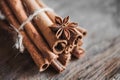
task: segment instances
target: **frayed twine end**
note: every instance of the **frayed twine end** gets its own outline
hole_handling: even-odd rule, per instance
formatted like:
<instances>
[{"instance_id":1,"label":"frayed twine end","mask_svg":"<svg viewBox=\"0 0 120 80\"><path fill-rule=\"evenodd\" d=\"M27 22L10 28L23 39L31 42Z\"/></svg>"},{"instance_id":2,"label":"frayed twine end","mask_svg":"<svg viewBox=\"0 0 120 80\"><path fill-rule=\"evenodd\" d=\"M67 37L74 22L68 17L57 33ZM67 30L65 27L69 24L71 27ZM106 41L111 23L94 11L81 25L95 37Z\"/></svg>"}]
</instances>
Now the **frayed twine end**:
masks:
<instances>
[{"instance_id":1,"label":"frayed twine end","mask_svg":"<svg viewBox=\"0 0 120 80\"><path fill-rule=\"evenodd\" d=\"M24 47L22 42L23 40L23 36L20 34L18 34L18 37L16 39L16 43L14 45L16 49L18 49L22 54L24 51Z\"/></svg>"},{"instance_id":2,"label":"frayed twine end","mask_svg":"<svg viewBox=\"0 0 120 80\"><path fill-rule=\"evenodd\" d=\"M23 37L19 31L18 32L18 28L17 30L13 25L10 24L13 29L17 32L17 36L16 41L13 47L14 47L20 51L22 53L23 53L25 48L24 47L22 41L23 41Z\"/></svg>"}]
</instances>

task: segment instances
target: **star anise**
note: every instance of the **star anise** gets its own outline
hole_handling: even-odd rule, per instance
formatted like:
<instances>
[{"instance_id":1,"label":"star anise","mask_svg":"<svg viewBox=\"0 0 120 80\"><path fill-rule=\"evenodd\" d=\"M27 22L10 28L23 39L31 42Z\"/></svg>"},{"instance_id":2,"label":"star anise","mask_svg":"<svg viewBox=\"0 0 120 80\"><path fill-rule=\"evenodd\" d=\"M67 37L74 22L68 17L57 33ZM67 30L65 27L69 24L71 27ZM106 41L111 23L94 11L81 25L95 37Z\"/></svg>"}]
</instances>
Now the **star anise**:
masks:
<instances>
[{"instance_id":1,"label":"star anise","mask_svg":"<svg viewBox=\"0 0 120 80\"><path fill-rule=\"evenodd\" d=\"M74 30L74 28L78 26L78 24L74 22L69 22L69 16L65 17L62 21L61 17L56 16L55 19L55 24L49 28L53 29L52 30L56 32L56 36L58 39L62 36L66 36L65 37L68 41L70 38L70 32L74 32L72 33L76 32Z\"/></svg>"}]
</instances>

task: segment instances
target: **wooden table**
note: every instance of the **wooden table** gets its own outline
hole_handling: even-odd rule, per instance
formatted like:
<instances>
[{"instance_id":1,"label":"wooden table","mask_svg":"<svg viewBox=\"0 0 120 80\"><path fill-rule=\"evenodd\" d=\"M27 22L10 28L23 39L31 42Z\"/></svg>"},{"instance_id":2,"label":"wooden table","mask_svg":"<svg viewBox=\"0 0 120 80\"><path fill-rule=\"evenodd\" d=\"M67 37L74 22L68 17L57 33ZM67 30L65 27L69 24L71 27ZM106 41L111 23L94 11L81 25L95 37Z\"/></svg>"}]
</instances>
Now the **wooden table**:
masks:
<instances>
[{"instance_id":1,"label":"wooden table","mask_svg":"<svg viewBox=\"0 0 120 80\"><path fill-rule=\"evenodd\" d=\"M84 39L84 43L83 47L85 48L86 52L86 56L78 60L73 58L67 67L65 71L59 74L57 72L56 73L52 67L48 68L45 72L39 73L38 69L32 60L29 54L26 51L24 54L20 54L17 50L12 47L14 43L10 44L11 40L10 39L9 41L10 35L8 39L6 32L0 31L0 80L115 80L120 80L120 5L120 0L45 0L45 3L55 10L60 16L64 17L69 15L72 21L80 22L79 23L80 25L88 30L88 34L86 38ZM4 35L1 34L5 33L4 34Z\"/></svg>"}]
</instances>

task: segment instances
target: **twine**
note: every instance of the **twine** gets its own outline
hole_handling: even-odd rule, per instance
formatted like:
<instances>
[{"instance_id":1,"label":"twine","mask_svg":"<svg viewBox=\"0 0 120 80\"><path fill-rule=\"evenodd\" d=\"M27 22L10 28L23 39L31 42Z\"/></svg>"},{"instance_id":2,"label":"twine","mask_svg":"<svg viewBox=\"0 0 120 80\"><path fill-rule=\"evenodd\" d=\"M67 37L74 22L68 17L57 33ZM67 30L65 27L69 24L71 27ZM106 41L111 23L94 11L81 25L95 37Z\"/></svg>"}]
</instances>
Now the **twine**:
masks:
<instances>
[{"instance_id":1,"label":"twine","mask_svg":"<svg viewBox=\"0 0 120 80\"><path fill-rule=\"evenodd\" d=\"M23 37L17 28L16 28L12 25L10 24L13 29L17 32L17 36L16 41L13 47L14 47L20 51L22 53L23 53L25 48L24 47L22 42L23 38Z\"/></svg>"},{"instance_id":2,"label":"twine","mask_svg":"<svg viewBox=\"0 0 120 80\"><path fill-rule=\"evenodd\" d=\"M52 11L53 13L53 9L49 8L44 8L36 10L35 11L35 12L29 16L27 20L22 23L19 29L20 30L21 28L22 30L24 26L29 22L38 14L45 11Z\"/></svg>"},{"instance_id":3,"label":"twine","mask_svg":"<svg viewBox=\"0 0 120 80\"><path fill-rule=\"evenodd\" d=\"M36 10L35 9L34 13L29 16L28 19L23 22L18 29L16 28L12 25L11 25L18 34L16 40L15 44L14 45L17 50L18 48L20 52L23 53L24 51L24 47L22 41L23 43L23 37L20 32L20 30L23 30L24 26L29 22L38 14L45 11L52 11L52 12L54 11L50 8L44 8Z\"/></svg>"}]
</instances>

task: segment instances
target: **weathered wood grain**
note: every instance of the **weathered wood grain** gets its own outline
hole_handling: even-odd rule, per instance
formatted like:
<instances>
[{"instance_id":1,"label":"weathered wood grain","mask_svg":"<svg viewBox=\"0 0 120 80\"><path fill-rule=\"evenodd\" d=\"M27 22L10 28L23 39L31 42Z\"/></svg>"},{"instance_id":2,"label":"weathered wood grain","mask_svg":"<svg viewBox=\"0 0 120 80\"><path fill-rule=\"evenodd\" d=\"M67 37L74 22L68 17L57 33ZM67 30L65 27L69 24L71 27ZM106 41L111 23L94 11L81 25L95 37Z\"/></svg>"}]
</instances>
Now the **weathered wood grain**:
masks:
<instances>
[{"instance_id":1,"label":"weathered wood grain","mask_svg":"<svg viewBox=\"0 0 120 80\"><path fill-rule=\"evenodd\" d=\"M14 43L10 44L11 40L7 40L9 39L7 35L7 32L4 36L3 33L6 33L0 30L0 80L109 80L115 78L116 74L120 74L120 19L119 14L120 16L120 10L119 6L120 2L119 0L49 0L45 0L45 3L55 9L56 12L60 15L64 17L68 15L71 16L71 20L74 21L79 22L79 24L88 30L88 34L84 41L84 45L83 46L86 50L86 55L85 57L78 60L77 60L73 58L65 71L59 74L55 72L53 68L51 67L47 70L45 72L39 73L38 69L31 59L30 55L26 52L23 54L21 54L13 48L12 47Z\"/></svg>"}]
</instances>

